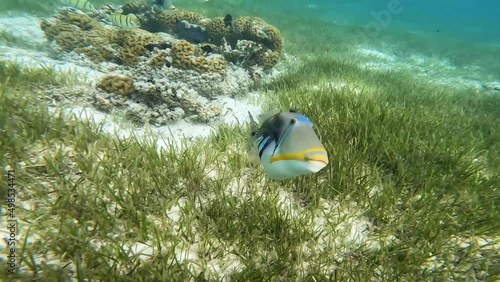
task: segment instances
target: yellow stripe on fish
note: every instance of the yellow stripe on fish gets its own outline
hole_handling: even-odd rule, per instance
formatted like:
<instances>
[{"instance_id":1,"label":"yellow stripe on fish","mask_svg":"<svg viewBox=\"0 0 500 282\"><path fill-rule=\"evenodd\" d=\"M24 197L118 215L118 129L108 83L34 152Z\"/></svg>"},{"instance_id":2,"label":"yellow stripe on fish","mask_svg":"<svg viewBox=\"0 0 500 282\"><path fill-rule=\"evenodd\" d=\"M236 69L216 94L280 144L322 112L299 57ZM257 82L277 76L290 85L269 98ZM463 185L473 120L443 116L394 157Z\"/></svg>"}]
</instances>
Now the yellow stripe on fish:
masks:
<instances>
[{"instance_id":1,"label":"yellow stripe on fish","mask_svg":"<svg viewBox=\"0 0 500 282\"><path fill-rule=\"evenodd\" d=\"M251 125L251 132L247 152L250 162L256 164L262 164L266 174L270 179L281 180L317 172L324 168L328 163L328 155L324 147L314 131L310 120L306 117L295 112L283 112L273 111L260 115L259 120L260 124L257 124L250 113Z\"/></svg>"},{"instance_id":2,"label":"yellow stripe on fish","mask_svg":"<svg viewBox=\"0 0 500 282\"><path fill-rule=\"evenodd\" d=\"M111 15L111 21L116 25L123 28L133 28L140 27L140 22L136 15L135 14L131 14L125 15L119 13L115 13Z\"/></svg>"},{"instance_id":3,"label":"yellow stripe on fish","mask_svg":"<svg viewBox=\"0 0 500 282\"><path fill-rule=\"evenodd\" d=\"M272 156L270 159L270 163L273 163L277 161L289 160L308 161L306 160L313 161L318 161L323 162L327 164L328 162L327 153L325 149L321 147L317 148L313 148L298 152L284 154Z\"/></svg>"},{"instance_id":4,"label":"yellow stripe on fish","mask_svg":"<svg viewBox=\"0 0 500 282\"><path fill-rule=\"evenodd\" d=\"M95 7L87 0L61 0L61 2L65 4L81 10L96 11Z\"/></svg>"}]
</instances>

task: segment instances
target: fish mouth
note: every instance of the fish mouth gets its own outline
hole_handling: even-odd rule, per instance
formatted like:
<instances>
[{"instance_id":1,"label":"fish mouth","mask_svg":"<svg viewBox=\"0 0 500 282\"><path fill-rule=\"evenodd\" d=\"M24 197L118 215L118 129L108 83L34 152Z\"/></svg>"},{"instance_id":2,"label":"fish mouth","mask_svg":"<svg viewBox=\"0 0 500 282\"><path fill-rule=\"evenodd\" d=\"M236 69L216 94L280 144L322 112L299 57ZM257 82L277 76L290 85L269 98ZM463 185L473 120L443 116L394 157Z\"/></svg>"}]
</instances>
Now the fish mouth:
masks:
<instances>
[{"instance_id":1,"label":"fish mouth","mask_svg":"<svg viewBox=\"0 0 500 282\"><path fill-rule=\"evenodd\" d=\"M328 165L329 161L327 155L325 154L311 154L305 157L306 161L316 163L320 163L324 165L324 166Z\"/></svg>"}]
</instances>

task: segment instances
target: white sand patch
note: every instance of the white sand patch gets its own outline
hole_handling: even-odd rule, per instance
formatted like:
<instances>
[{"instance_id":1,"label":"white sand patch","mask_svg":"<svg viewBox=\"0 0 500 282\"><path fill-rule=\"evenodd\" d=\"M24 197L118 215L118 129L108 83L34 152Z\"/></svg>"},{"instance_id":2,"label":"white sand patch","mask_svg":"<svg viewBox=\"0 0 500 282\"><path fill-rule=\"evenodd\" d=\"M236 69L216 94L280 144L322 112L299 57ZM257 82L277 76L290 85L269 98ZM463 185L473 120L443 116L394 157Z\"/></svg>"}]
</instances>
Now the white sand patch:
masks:
<instances>
[{"instance_id":1,"label":"white sand patch","mask_svg":"<svg viewBox=\"0 0 500 282\"><path fill-rule=\"evenodd\" d=\"M358 250L358 248L369 249L375 249L379 246L378 242L369 237L371 228L371 224L365 216L363 216L363 211L350 201L333 202L320 199L320 207L317 211L317 213L313 218L309 230L313 230L321 235L315 243L307 242L301 248L304 255L313 257L322 256L326 253L330 256L335 257L331 265L325 265L323 268L326 274L336 267L334 261L341 261L353 251ZM309 260L304 260L298 267L306 273L309 267Z\"/></svg>"},{"instance_id":2,"label":"white sand patch","mask_svg":"<svg viewBox=\"0 0 500 282\"><path fill-rule=\"evenodd\" d=\"M222 116L216 121L209 123L196 123L186 120L180 120L164 126L135 128L127 125L118 124L111 115L99 111L93 108L76 106L69 109L76 117L82 120L91 120L97 123L103 123L103 131L124 138L134 135L143 140L148 132L159 138L158 149L165 148L170 144L180 145L182 139L193 140L200 137L206 137L214 130L214 126L223 123L235 126L240 125L248 121L248 112L255 116L261 113L261 108L251 104L250 99L258 100L258 93L254 93L245 98L218 97L214 102L222 106ZM72 75L76 78L90 84L95 84L107 74L93 68L59 59L52 58L49 53L41 50L34 50L11 47L0 45L0 60L9 61L28 68L47 69L52 69L64 75ZM25 16L9 17L0 18L0 28L4 31L23 38L29 38L33 46L45 44L49 45L40 27L40 18Z\"/></svg>"},{"instance_id":3,"label":"white sand patch","mask_svg":"<svg viewBox=\"0 0 500 282\"><path fill-rule=\"evenodd\" d=\"M145 243L137 242L129 247L129 251L136 257L140 259L144 259L151 258L155 252L152 246L152 242Z\"/></svg>"},{"instance_id":4,"label":"white sand patch","mask_svg":"<svg viewBox=\"0 0 500 282\"><path fill-rule=\"evenodd\" d=\"M105 74L90 68L78 65L70 62L58 60L50 58L47 53L42 51L28 50L4 46L0 46L0 61L7 61L18 64L27 68L44 69L52 69L63 74L73 74L77 78L82 81L93 84L100 80Z\"/></svg>"},{"instance_id":5,"label":"white sand patch","mask_svg":"<svg viewBox=\"0 0 500 282\"><path fill-rule=\"evenodd\" d=\"M248 200L252 194L259 196L263 194L265 190L267 180L263 174L258 174L263 168L256 166L251 166L243 169L238 177L232 179L231 181L224 191L228 195L235 197L237 197L243 201ZM249 184L250 178L255 182L257 186L251 188Z\"/></svg>"},{"instance_id":6,"label":"white sand patch","mask_svg":"<svg viewBox=\"0 0 500 282\"><path fill-rule=\"evenodd\" d=\"M312 228L315 230L327 231L323 234L328 235L322 237L318 243L318 247L321 249L334 246L334 248L338 250L337 254L339 255L350 248L366 243L368 240L368 230L370 229L371 223L363 215L363 211L353 203L346 201L334 203L321 199L320 202L320 212L313 220Z\"/></svg>"},{"instance_id":7,"label":"white sand patch","mask_svg":"<svg viewBox=\"0 0 500 282\"><path fill-rule=\"evenodd\" d=\"M358 95L362 93L364 89L362 86L350 84L346 82L332 81L328 81L323 84L319 85L316 85L312 86L313 91L314 90L320 90L325 88L330 89L340 90L347 89Z\"/></svg>"},{"instance_id":8,"label":"white sand patch","mask_svg":"<svg viewBox=\"0 0 500 282\"><path fill-rule=\"evenodd\" d=\"M176 205L172 206L167 212L166 210L166 216L175 224L177 224L179 221L181 217L181 208L186 204L187 200L182 198L178 200Z\"/></svg>"},{"instance_id":9,"label":"white sand patch","mask_svg":"<svg viewBox=\"0 0 500 282\"><path fill-rule=\"evenodd\" d=\"M382 51L376 49L364 48L360 48L356 50L360 54L367 57L381 59L379 60L392 61L396 61L397 59L398 58L394 55L382 52Z\"/></svg>"},{"instance_id":10,"label":"white sand patch","mask_svg":"<svg viewBox=\"0 0 500 282\"><path fill-rule=\"evenodd\" d=\"M192 261L197 261L201 259L197 256L198 250L198 245L199 244L196 243L192 244L181 244L175 247L175 256L177 260L177 262L181 263L185 261L185 260Z\"/></svg>"},{"instance_id":11,"label":"white sand patch","mask_svg":"<svg viewBox=\"0 0 500 282\"><path fill-rule=\"evenodd\" d=\"M215 274L217 276L222 277L226 276L232 272L241 270L244 267L239 258L234 254L226 250L221 253L218 253L216 258L211 256L215 254L210 254L205 258L200 257L198 254L202 247L198 243L190 244L181 243L174 248L175 252L175 257L176 263L185 263L190 270L197 275L200 275L203 271L206 278L211 274Z\"/></svg>"},{"instance_id":12,"label":"white sand patch","mask_svg":"<svg viewBox=\"0 0 500 282\"><path fill-rule=\"evenodd\" d=\"M176 263L187 263L187 267L191 269L194 273L199 274L203 271L206 271L205 275L212 273L221 276L226 275L234 271L242 268L239 258L228 250L221 246L213 246L221 243L218 241L202 240L197 235L194 243L180 242L171 244L169 242L164 248L169 248L174 254ZM179 229L179 223L182 219L182 210L187 202L183 197L172 207L166 211L166 215L172 222L174 227L169 230L173 235L183 231ZM138 243L134 245L132 250L134 254L138 254L140 258L145 258L145 256L150 256L156 252L147 244ZM205 248L210 246L219 249L223 249L218 254L208 253L206 257L198 255L206 252ZM193 228L188 225L183 228Z\"/></svg>"},{"instance_id":13,"label":"white sand patch","mask_svg":"<svg viewBox=\"0 0 500 282\"><path fill-rule=\"evenodd\" d=\"M469 260L483 261L490 258L491 253L500 254L500 237L480 236L474 236L466 238L453 235L448 240L446 244L449 249L455 251L445 256L442 254L429 254L429 258L421 265L422 270L427 271L438 271L443 268L448 268L453 271L454 275L462 280L467 280L470 276L467 275L473 267L473 265L467 263L461 264L463 257L463 252L467 252L467 256ZM488 273L484 271L476 272L476 276L487 278Z\"/></svg>"},{"instance_id":14,"label":"white sand patch","mask_svg":"<svg viewBox=\"0 0 500 282\"><path fill-rule=\"evenodd\" d=\"M195 123L185 120L180 120L164 126L148 126L136 128L116 122L111 114L101 112L93 108L73 107L69 110L75 117L81 120L94 122L98 124L103 124L103 130L105 133L114 134L121 138L127 138L135 135L140 140L144 140L149 132L154 136L159 137L157 150L168 148L169 144L176 145L179 149L183 139L188 141L188 144L196 138L202 138L206 137L215 130L216 125L221 124L240 125L249 121L248 110L255 116L259 115L262 111L260 107L247 103L245 98L237 98L221 97L217 99L223 107L223 115L219 120L209 123ZM49 108L54 112L55 108Z\"/></svg>"},{"instance_id":15,"label":"white sand patch","mask_svg":"<svg viewBox=\"0 0 500 282\"><path fill-rule=\"evenodd\" d=\"M207 268L212 272L216 273L222 277L227 275L233 272L242 270L244 267L237 256L233 254L229 253L225 253L220 259L216 259L210 260L207 263Z\"/></svg>"},{"instance_id":16,"label":"white sand patch","mask_svg":"<svg viewBox=\"0 0 500 282\"><path fill-rule=\"evenodd\" d=\"M490 85L495 85L499 83L498 81L480 81L480 67L475 65L465 66L456 66L451 61L446 58L441 57L427 56L423 54L417 53L410 54L406 56L394 56L390 50L381 50L364 46L360 46L355 50L358 54L367 58L366 62L359 66L372 70L385 72L386 71L405 71L413 74L418 77L423 78L434 83L455 88L473 88L480 92L485 90Z\"/></svg>"},{"instance_id":17,"label":"white sand patch","mask_svg":"<svg viewBox=\"0 0 500 282\"><path fill-rule=\"evenodd\" d=\"M41 18L36 17L27 15L22 16L8 17L0 17L0 30L23 38L23 39L29 41L23 43L36 45L37 44L43 44L47 42L43 32L40 28L40 24Z\"/></svg>"},{"instance_id":18,"label":"white sand patch","mask_svg":"<svg viewBox=\"0 0 500 282\"><path fill-rule=\"evenodd\" d=\"M233 125L241 125L249 121L249 117L248 112L249 112L255 117L261 114L262 110L260 106L254 105L247 101L253 98L255 99L260 95L257 93L251 93L245 100L241 100L228 97L221 97L217 99L218 103L224 106L223 112L226 114L222 117L222 121L226 124Z\"/></svg>"},{"instance_id":19,"label":"white sand patch","mask_svg":"<svg viewBox=\"0 0 500 282\"><path fill-rule=\"evenodd\" d=\"M299 217L302 209L299 202L297 201L296 200L293 194L283 190L280 190L278 196L278 200L277 204L279 207L293 218Z\"/></svg>"},{"instance_id":20,"label":"white sand patch","mask_svg":"<svg viewBox=\"0 0 500 282\"><path fill-rule=\"evenodd\" d=\"M35 49L49 44L43 32L40 28L40 18L31 16L18 16L14 17L4 17L0 18L0 30L4 32L9 33L23 40L23 46L27 49L17 48L0 45L0 61L8 61L28 68L45 69L52 69L63 74L74 74L80 80L89 83L94 83L102 78L105 74L91 68L82 66L69 62L52 58L50 54L43 50Z\"/></svg>"}]
</instances>

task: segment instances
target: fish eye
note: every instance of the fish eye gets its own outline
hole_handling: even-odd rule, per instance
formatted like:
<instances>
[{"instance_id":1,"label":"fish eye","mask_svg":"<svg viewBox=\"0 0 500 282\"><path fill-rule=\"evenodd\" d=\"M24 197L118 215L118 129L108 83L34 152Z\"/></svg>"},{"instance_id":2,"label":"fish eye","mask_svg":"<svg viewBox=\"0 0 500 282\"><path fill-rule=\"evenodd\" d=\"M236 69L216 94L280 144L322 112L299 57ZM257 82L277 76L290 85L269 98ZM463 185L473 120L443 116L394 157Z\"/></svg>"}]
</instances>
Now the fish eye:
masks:
<instances>
[{"instance_id":1,"label":"fish eye","mask_svg":"<svg viewBox=\"0 0 500 282\"><path fill-rule=\"evenodd\" d=\"M295 124L297 121L297 119L296 118L292 118L291 120L291 124Z\"/></svg>"}]
</instances>

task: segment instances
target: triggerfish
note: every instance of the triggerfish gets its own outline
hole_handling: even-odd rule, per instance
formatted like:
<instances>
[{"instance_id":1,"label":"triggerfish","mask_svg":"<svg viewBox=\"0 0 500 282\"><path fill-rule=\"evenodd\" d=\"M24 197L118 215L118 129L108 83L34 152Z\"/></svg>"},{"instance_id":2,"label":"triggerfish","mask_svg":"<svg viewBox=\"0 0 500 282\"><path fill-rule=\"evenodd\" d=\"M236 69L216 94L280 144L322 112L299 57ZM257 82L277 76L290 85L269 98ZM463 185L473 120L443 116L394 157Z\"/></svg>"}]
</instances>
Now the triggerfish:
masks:
<instances>
[{"instance_id":1,"label":"triggerfish","mask_svg":"<svg viewBox=\"0 0 500 282\"><path fill-rule=\"evenodd\" d=\"M265 172L270 179L281 180L318 172L328 164L328 154L312 127L312 122L305 116L293 111L286 112L272 111L263 114L259 116L259 125L254 119L250 113L251 131L248 144L247 151L250 162L255 165L262 164Z\"/></svg>"}]
</instances>

